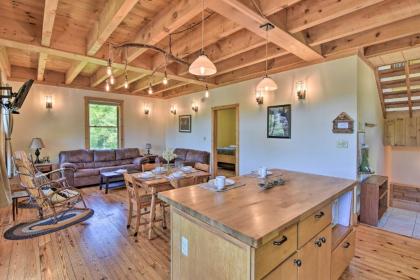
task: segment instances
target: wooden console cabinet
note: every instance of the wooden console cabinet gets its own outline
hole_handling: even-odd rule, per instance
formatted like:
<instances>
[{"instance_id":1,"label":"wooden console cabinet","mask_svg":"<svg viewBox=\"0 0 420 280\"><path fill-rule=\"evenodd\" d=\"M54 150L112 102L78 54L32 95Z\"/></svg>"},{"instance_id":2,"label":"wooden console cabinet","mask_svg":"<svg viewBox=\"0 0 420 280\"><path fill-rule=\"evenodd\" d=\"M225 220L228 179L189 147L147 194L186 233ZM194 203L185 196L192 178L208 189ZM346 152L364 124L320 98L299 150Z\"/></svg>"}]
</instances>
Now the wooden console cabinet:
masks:
<instances>
[{"instance_id":1,"label":"wooden console cabinet","mask_svg":"<svg viewBox=\"0 0 420 280\"><path fill-rule=\"evenodd\" d=\"M388 199L388 178L384 176L373 175L363 181L361 186L360 205L360 221L373 226L377 226L378 222L387 209Z\"/></svg>"}]
</instances>

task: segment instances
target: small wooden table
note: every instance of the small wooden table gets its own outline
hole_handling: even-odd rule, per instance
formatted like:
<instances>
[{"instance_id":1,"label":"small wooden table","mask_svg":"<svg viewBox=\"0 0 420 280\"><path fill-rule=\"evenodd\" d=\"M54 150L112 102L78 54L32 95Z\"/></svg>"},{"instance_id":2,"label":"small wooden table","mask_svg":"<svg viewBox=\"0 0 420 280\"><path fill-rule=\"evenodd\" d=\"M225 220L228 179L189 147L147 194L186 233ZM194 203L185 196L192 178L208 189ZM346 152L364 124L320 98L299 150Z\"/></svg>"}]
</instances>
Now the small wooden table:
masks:
<instances>
[{"instance_id":1,"label":"small wooden table","mask_svg":"<svg viewBox=\"0 0 420 280\"><path fill-rule=\"evenodd\" d=\"M143 187L148 190L149 193L151 193L152 197L150 209L149 228L148 236L149 240L152 239L153 231L153 221L154 223L156 212L155 214L157 194L160 192L172 189L172 187L169 180L166 176L166 174L158 175L153 179L147 179L147 180L139 178L139 177L135 175L140 173L132 173L133 179L139 183ZM199 170L195 172L185 174L186 177L208 177L212 174ZM176 171L177 169L172 170Z\"/></svg>"},{"instance_id":2,"label":"small wooden table","mask_svg":"<svg viewBox=\"0 0 420 280\"><path fill-rule=\"evenodd\" d=\"M104 172L100 174L101 178L100 184L99 186L99 190L102 190L103 185L105 182L105 194L107 194L109 189L110 180L112 180L113 179L118 181L116 182L124 181L123 173L118 172L114 171L109 171L111 172ZM123 186L122 184L119 185Z\"/></svg>"}]
</instances>

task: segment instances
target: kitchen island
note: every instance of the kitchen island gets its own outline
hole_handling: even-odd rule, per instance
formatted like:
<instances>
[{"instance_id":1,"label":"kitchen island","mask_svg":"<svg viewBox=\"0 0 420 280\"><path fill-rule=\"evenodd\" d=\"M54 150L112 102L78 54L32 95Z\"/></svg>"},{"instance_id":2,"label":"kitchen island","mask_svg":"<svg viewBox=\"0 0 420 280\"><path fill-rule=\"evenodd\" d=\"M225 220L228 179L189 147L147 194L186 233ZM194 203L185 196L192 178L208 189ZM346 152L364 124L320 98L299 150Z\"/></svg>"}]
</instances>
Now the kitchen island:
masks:
<instances>
[{"instance_id":1,"label":"kitchen island","mask_svg":"<svg viewBox=\"0 0 420 280\"><path fill-rule=\"evenodd\" d=\"M198 185L159 193L158 197L171 205L171 279L337 279L348 265L354 253L354 233L351 222L353 192L356 185L355 181L344 179L275 169L272 176L281 176L287 182L283 185L264 190L258 187L255 175L245 175L232 179L245 185L223 192L214 192Z\"/></svg>"}]
</instances>

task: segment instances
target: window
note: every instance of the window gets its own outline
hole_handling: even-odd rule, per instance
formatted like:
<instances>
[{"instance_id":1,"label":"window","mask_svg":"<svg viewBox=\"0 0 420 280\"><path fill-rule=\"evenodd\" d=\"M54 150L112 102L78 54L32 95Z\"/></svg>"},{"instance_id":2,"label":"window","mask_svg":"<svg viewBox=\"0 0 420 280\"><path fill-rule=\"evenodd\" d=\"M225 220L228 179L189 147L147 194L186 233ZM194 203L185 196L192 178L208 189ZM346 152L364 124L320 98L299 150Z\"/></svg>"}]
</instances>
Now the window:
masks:
<instances>
[{"instance_id":1,"label":"window","mask_svg":"<svg viewBox=\"0 0 420 280\"><path fill-rule=\"evenodd\" d=\"M88 98L85 99L86 121L86 147L90 149L115 149L123 146L122 129L122 117L123 102L119 100Z\"/></svg>"}]
</instances>

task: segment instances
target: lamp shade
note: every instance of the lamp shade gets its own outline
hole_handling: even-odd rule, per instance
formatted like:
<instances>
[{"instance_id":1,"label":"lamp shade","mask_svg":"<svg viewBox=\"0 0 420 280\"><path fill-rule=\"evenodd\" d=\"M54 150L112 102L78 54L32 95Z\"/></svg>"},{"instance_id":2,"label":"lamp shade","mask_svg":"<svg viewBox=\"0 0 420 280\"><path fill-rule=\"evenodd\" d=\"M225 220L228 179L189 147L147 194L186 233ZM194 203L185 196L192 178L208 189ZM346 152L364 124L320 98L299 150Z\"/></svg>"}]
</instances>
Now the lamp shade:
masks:
<instances>
[{"instance_id":1,"label":"lamp shade","mask_svg":"<svg viewBox=\"0 0 420 280\"><path fill-rule=\"evenodd\" d=\"M30 149L40 149L45 148L45 146L41 138L33 138L30 145Z\"/></svg>"},{"instance_id":2,"label":"lamp shade","mask_svg":"<svg viewBox=\"0 0 420 280\"><path fill-rule=\"evenodd\" d=\"M152 147L153 146L149 143L146 144L146 149L151 149Z\"/></svg>"},{"instance_id":3,"label":"lamp shade","mask_svg":"<svg viewBox=\"0 0 420 280\"><path fill-rule=\"evenodd\" d=\"M259 91L273 91L277 89L278 87L277 85L270 77L266 76L258 83L256 90Z\"/></svg>"},{"instance_id":4,"label":"lamp shade","mask_svg":"<svg viewBox=\"0 0 420 280\"><path fill-rule=\"evenodd\" d=\"M213 63L205 54L201 54L190 66L189 68L189 72L194 75L201 76L209 76L215 74L217 71L216 67Z\"/></svg>"}]
</instances>

